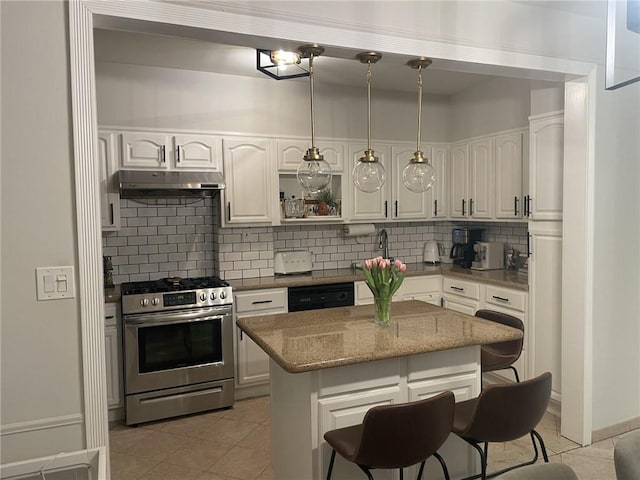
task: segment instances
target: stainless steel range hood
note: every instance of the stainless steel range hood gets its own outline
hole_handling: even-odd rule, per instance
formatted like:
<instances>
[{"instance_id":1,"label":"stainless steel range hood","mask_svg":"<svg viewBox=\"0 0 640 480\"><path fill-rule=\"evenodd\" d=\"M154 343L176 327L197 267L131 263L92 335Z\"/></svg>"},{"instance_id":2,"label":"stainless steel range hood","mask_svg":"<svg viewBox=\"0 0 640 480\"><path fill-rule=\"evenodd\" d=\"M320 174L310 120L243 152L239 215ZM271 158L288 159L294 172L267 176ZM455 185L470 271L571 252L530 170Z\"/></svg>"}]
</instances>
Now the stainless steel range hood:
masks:
<instances>
[{"instance_id":1,"label":"stainless steel range hood","mask_svg":"<svg viewBox=\"0 0 640 480\"><path fill-rule=\"evenodd\" d=\"M120 170L118 173L120 194L121 198L180 197L202 197L214 195L217 191L225 188L223 176L218 172L158 171Z\"/></svg>"}]
</instances>

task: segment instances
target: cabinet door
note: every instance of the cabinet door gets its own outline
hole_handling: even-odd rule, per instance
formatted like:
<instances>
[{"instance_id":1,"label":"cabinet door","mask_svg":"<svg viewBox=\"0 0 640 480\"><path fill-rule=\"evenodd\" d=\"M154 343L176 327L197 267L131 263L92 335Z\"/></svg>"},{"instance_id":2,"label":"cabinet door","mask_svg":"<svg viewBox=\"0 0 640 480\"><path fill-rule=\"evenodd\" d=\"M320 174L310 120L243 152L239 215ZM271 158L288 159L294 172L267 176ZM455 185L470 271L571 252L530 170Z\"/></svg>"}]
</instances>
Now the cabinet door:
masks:
<instances>
[{"instance_id":1,"label":"cabinet door","mask_svg":"<svg viewBox=\"0 0 640 480\"><path fill-rule=\"evenodd\" d=\"M117 161L116 136L114 133L105 131L98 131L98 139L99 183L101 210L101 225L103 231L114 231L119 230L121 225L120 218L120 200L119 189L116 177L117 169Z\"/></svg>"},{"instance_id":2,"label":"cabinet door","mask_svg":"<svg viewBox=\"0 0 640 480\"><path fill-rule=\"evenodd\" d=\"M523 218L522 189L523 158L522 139L524 135L520 132L497 136L494 143L495 177L496 181L495 198L495 217L506 219L519 219Z\"/></svg>"},{"instance_id":3,"label":"cabinet door","mask_svg":"<svg viewBox=\"0 0 640 480\"><path fill-rule=\"evenodd\" d=\"M175 169L188 169L214 171L222 172L222 138L218 136L208 135L175 135L173 138L174 145Z\"/></svg>"},{"instance_id":4,"label":"cabinet door","mask_svg":"<svg viewBox=\"0 0 640 480\"><path fill-rule=\"evenodd\" d=\"M405 167L413 156L415 151L415 145L397 146L391 146L392 169L389 180L392 180L392 218L397 219L425 219L430 218L431 213L430 209L432 193L431 189L427 192L419 193L413 192L406 188L403 182L402 174ZM428 146L423 149L424 156L430 159L431 155L431 150Z\"/></svg>"},{"instance_id":5,"label":"cabinet door","mask_svg":"<svg viewBox=\"0 0 640 480\"><path fill-rule=\"evenodd\" d=\"M340 396L321 398L318 402L319 439L323 436L326 431L358 424L362 422L366 413L370 408L381 405L387 405L400 403L402 399L399 385L391 387L376 389L363 392L355 392ZM332 478L339 479L345 479L360 478L363 474L356 465L350 462L335 461ZM332 448L322 439L319 450L320 458L318 459L321 471L319 478L326 478L330 455ZM387 470L378 470L376 474L376 480L392 480L394 472Z\"/></svg>"},{"instance_id":6,"label":"cabinet door","mask_svg":"<svg viewBox=\"0 0 640 480\"><path fill-rule=\"evenodd\" d=\"M353 186L350 189L350 213L349 218L352 220L386 220L391 218L391 214L389 202L391 187L390 182L391 170L387 161L388 155L388 147L379 145L372 146L380 162L385 167L385 182L381 189L375 192L371 193L362 192ZM351 144L350 149L351 166L346 168L352 168L364 153L367 145L359 144Z\"/></svg>"},{"instance_id":7,"label":"cabinet door","mask_svg":"<svg viewBox=\"0 0 640 480\"><path fill-rule=\"evenodd\" d=\"M430 214L431 218L446 218L449 214L449 191L450 187L449 168L449 146L431 146L431 159L432 165L435 170L436 180L432 189L430 207Z\"/></svg>"},{"instance_id":8,"label":"cabinet door","mask_svg":"<svg viewBox=\"0 0 640 480\"><path fill-rule=\"evenodd\" d=\"M468 144L459 144L453 146L451 150L451 196L450 213L452 218L466 218L469 214L467 192L469 170L468 167Z\"/></svg>"},{"instance_id":9,"label":"cabinet door","mask_svg":"<svg viewBox=\"0 0 640 480\"><path fill-rule=\"evenodd\" d=\"M241 332L238 332L237 352L238 372L237 385L242 386L269 383L269 356L252 340Z\"/></svg>"},{"instance_id":10,"label":"cabinet door","mask_svg":"<svg viewBox=\"0 0 640 480\"><path fill-rule=\"evenodd\" d=\"M107 400L108 408L116 408L121 406L120 391L120 382L118 354L119 337L117 327L113 326L109 326L105 328L105 345L107 385Z\"/></svg>"},{"instance_id":11,"label":"cabinet door","mask_svg":"<svg viewBox=\"0 0 640 480\"><path fill-rule=\"evenodd\" d=\"M530 138L529 177L530 202L529 207L531 220L562 220L562 215L564 126L564 113L553 115L547 115L530 119Z\"/></svg>"},{"instance_id":12,"label":"cabinet door","mask_svg":"<svg viewBox=\"0 0 640 480\"><path fill-rule=\"evenodd\" d=\"M274 151L273 141L268 139L252 138L225 138L223 143L224 149L224 165L226 188L223 193L225 213L224 217L227 224L244 223L271 223L273 216L273 186L276 175L273 151Z\"/></svg>"},{"instance_id":13,"label":"cabinet door","mask_svg":"<svg viewBox=\"0 0 640 480\"><path fill-rule=\"evenodd\" d=\"M443 304L444 308L450 309L455 311L473 316L478 309L479 311L479 303L474 301L448 295L445 295Z\"/></svg>"},{"instance_id":14,"label":"cabinet door","mask_svg":"<svg viewBox=\"0 0 640 480\"><path fill-rule=\"evenodd\" d=\"M296 172L300 164L310 145L310 140L288 139L278 139L277 144L278 170L282 172ZM340 142L317 140L316 145L320 152L331 167L333 172L343 172L345 150L345 144Z\"/></svg>"},{"instance_id":15,"label":"cabinet door","mask_svg":"<svg viewBox=\"0 0 640 480\"><path fill-rule=\"evenodd\" d=\"M492 139L488 139L474 142L469 145L469 216L475 218L490 219L493 215L493 188Z\"/></svg>"},{"instance_id":16,"label":"cabinet door","mask_svg":"<svg viewBox=\"0 0 640 480\"><path fill-rule=\"evenodd\" d=\"M171 156L171 147L170 136L164 133L144 132L125 132L121 134L121 168L144 169L152 169L154 170L170 168Z\"/></svg>"},{"instance_id":17,"label":"cabinet door","mask_svg":"<svg viewBox=\"0 0 640 480\"><path fill-rule=\"evenodd\" d=\"M561 226L556 222L529 222L530 241L529 276L529 344L528 348L530 376L536 376L548 370L552 373L552 391L555 398L560 395L561 365L562 303L562 237Z\"/></svg>"}]
</instances>

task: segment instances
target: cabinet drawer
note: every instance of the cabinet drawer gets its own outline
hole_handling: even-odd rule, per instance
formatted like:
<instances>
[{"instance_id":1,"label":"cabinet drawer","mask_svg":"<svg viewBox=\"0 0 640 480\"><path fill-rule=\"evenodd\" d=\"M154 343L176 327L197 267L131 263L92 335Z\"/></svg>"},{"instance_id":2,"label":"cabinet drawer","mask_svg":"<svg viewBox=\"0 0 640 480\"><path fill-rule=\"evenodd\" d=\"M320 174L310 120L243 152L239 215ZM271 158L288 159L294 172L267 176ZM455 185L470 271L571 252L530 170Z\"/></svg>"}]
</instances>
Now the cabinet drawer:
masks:
<instances>
[{"instance_id":1,"label":"cabinet drawer","mask_svg":"<svg viewBox=\"0 0 640 480\"><path fill-rule=\"evenodd\" d=\"M426 276L410 277L405 278L402 285L396 293L402 296L415 296L422 295L428 292L439 292L441 289L441 277L439 276L430 277Z\"/></svg>"},{"instance_id":2,"label":"cabinet drawer","mask_svg":"<svg viewBox=\"0 0 640 480\"><path fill-rule=\"evenodd\" d=\"M270 311L277 310L281 312L286 312L287 304L287 293L286 289L268 289L262 290L235 294L235 309L237 314L258 313L262 311Z\"/></svg>"},{"instance_id":3,"label":"cabinet drawer","mask_svg":"<svg viewBox=\"0 0 640 480\"><path fill-rule=\"evenodd\" d=\"M476 300L480 300L480 285L476 283L450 278L443 278L443 292L446 294L453 294Z\"/></svg>"},{"instance_id":4,"label":"cabinet drawer","mask_svg":"<svg viewBox=\"0 0 640 480\"><path fill-rule=\"evenodd\" d=\"M486 304L493 304L523 312L525 311L527 294L522 292L491 286L486 286Z\"/></svg>"}]
</instances>

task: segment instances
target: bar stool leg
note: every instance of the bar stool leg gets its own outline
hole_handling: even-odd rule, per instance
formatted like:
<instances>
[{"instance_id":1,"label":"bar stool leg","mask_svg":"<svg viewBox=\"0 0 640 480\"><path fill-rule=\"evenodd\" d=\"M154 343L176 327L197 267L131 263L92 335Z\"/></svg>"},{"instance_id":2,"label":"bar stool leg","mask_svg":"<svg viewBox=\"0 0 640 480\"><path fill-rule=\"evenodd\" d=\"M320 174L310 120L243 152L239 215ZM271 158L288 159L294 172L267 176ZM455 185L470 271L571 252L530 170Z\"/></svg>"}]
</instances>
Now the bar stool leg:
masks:
<instances>
[{"instance_id":1,"label":"bar stool leg","mask_svg":"<svg viewBox=\"0 0 640 480\"><path fill-rule=\"evenodd\" d=\"M450 478L448 470L446 463L442 457L436 452L434 452L433 456L438 460L441 465L445 479L446 480L450 480ZM420 478L417 479L420 480ZM423 464L424 466L424 461Z\"/></svg>"},{"instance_id":2,"label":"bar stool leg","mask_svg":"<svg viewBox=\"0 0 640 480\"><path fill-rule=\"evenodd\" d=\"M331 480L331 477L335 459L336 453L335 449L332 449L332 452L328 469L327 476L327 480Z\"/></svg>"}]
</instances>

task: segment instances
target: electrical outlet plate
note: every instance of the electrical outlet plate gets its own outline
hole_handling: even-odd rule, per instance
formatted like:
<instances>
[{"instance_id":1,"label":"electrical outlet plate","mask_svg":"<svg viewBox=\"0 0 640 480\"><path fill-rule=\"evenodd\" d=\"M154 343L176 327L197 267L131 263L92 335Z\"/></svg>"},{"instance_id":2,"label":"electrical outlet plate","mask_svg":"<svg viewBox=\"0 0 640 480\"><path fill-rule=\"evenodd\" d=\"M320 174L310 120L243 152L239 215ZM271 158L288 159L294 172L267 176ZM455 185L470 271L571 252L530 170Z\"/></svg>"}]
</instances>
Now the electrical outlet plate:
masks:
<instances>
[{"instance_id":1,"label":"electrical outlet plate","mask_svg":"<svg viewBox=\"0 0 640 480\"><path fill-rule=\"evenodd\" d=\"M71 298L75 297L74 266L65 266L63 267L42 267L36 268L37 292L37 300L47 300Z\"/></svg>"}]
</instances>

